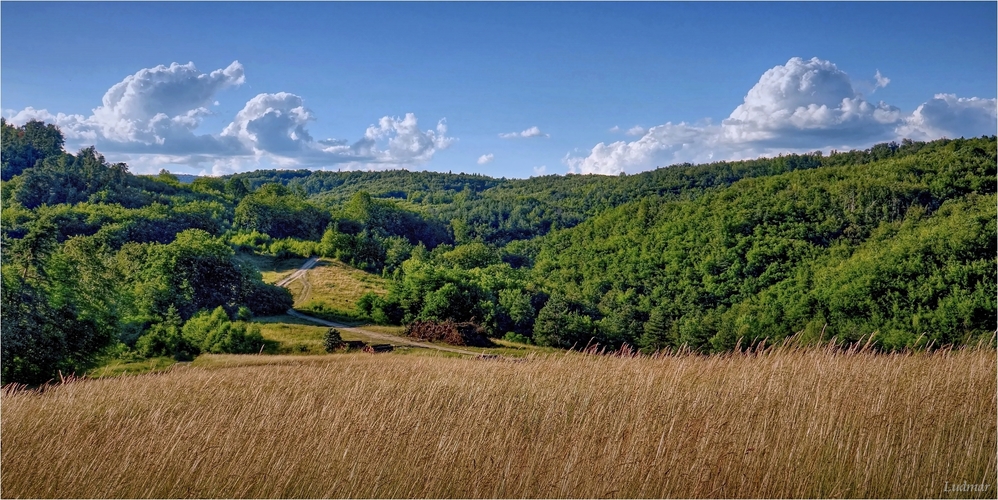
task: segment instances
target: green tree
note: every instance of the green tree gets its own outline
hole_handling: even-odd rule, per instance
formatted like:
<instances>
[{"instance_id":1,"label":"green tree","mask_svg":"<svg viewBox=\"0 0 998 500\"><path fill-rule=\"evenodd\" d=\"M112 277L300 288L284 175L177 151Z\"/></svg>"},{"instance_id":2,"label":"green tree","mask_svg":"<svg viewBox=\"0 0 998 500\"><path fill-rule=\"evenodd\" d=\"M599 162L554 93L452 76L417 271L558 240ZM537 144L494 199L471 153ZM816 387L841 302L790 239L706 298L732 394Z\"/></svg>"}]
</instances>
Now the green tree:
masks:
<instances>
[{"instance_id":1,"label":"green tree","mask_svg":"<svg viewBox=\"0 0 998 500\"><path fill-rule=\"evenodd\" d=\"M657 307L651 310L648 321L644 325L644 330L638 341L638 345L642 352L649 354L675 345L671 337L672 318L665 308L661 307Z\"/></svg>"},{"instance_id":2,"label":"green tree","mask_svg":"<svg viewBox=\"0 0 998 500\"><path fill-rule=\"evenodd\" d=\"M326 331L323 340L323 346L326 352L333 352L343 347L344 343L340 333L336 328L331 328Z\"/></svg>"},{"instance_id":3,"label":"green tree","mask_svg":"<svg viewBox=\"0 0 998 500\"><path fill-rule=\"evenodd\" d=\"M2 163L0 170L0 179L6 181L30 168L35 166L37 162L49 157L59 155L63 153L64 138L60 130L54 125L33 120L20 127L14 127L8 124L5 119L0 118L0 128L2 128L2 150L0 156Z\"/></svg>"},{"instance_id":4,"label":"green tree","mask_svg":"<svg viewBox=\"0 0 998 500\"><path fill-rule=\"evenodd\" d=\"M291 237L315 240L319 239L330 220L329 215L292 192L287 188L279 184L266 184L253 193L243 197L235 209L233 224L236 229L255 230L278 239Z\"/></svg>"},{"instance_id":5,"label":"green tree","mask_svg":"<svg viewBox=\"0 0 998 500\"><path fill-rule=\"evenodd\" d=\"M581 348L595 340L596 333L596 326L590 317L576 312L574 305L560 295L553 295L538 313L534 326L533 339L536 345L565 348Z\"/></svg>"},{"instance_id":6,"label":"green tree","mask_svg":"<svg viewBox=\"0 0 998 500\"><path fill-rule=\"evenodd\" d=\"M59 372L67 375L82 372L94 365L105 350L112 345L119 331L118 297L114 287L114 274L106 264L107 258L91 238L73 238L61 246L33 246L38 252L27 256L15 250L4 256L12 261L0 267L3 281L2 300L3 319L0 346L2 353L2 382L41 383L57 377Z\"/></svg>"},{"instance_id":7,"label":"green tree","mask_svg":"<svg viewBox=\"0 0 998 500\"><path fill-rule=\"evenodd\" d=\"M533 330L534 319L536 312L532 305L530 295L520 290L512 289L504 289L499 291L498 297L500 309L502 313L501 319L497 328L498 332L512 332L524 335L529 335Z\"/></svg>"}]
</instances>

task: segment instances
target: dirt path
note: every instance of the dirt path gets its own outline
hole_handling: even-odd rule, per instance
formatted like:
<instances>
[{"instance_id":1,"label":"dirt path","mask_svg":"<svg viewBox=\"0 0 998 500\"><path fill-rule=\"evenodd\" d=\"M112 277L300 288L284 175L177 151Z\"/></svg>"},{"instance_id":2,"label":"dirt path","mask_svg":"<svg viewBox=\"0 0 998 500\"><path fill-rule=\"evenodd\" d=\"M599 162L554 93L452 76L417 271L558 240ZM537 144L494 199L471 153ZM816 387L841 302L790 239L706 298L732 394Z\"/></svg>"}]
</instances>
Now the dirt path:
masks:
<instances>
[{"instance_id":1,"label":"dirt path","mask_svg":"<svg viewBox=\"0 0 998 500\"><path fill-rule=\"evenodd\" d=\"M318 257L311 257L296 271L289 276L278 281L274 284L281 287L285 287L292 282L301 277L304 276L307 271L316 265L319 259Z\"/></svg>"},{"instance_id":2,"label":"dirt path","mask_svg":"<svg viewBox=\"0 0 998 500\"><path fill-rule=\"evenodd\" d=\"M441 346L429 343L412 340L389 334L371 331L360 328L347 326L339 323L329 321L303 314L290 308L286 313L292 316L322 325L336 328L346 332L350 332L395 345L401 345L433 349L467 355L478 356L484 353L465 350L457 348Z\"/></svg>"},{"instance_id":3,"label":"dirt path","mask_svg":"<svg viewBox=\"0 0 998 500\"><path fill-rule=\"evenodd\" d=\"M385 333L376 332L325 320L304 314L290 308L286 313L292 316L319 324L354 333L395 345L401 345L433 349L467 355L478 356L483 353L451 347L445 347L425 342L421 342ZM300 278L304 280L307 290L308 286L306 274L308 270L315 266L318 261L318 257L311 257L298 270L288 277L276 282L277 286L285 287L292 282Z\"/></svg>"}]
</instances>

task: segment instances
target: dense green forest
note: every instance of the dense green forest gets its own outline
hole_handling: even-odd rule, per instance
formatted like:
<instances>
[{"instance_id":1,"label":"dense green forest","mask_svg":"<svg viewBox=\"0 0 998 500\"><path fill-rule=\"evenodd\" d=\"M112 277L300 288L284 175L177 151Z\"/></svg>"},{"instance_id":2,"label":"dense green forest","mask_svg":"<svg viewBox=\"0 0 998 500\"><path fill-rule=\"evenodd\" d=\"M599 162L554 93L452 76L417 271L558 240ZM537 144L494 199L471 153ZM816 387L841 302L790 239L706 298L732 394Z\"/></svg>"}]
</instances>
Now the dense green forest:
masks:
<instances>
[{"instance_id":1,"label":"dense green forest","mask_svg":"<svg viewBox=\"0 0 998 500\"><path fill-rule=\"evenodd\" d=\"M36 121L17 128L4 122L2 150L2 380L35 383L86 369L113 352L187 359L201 352L256 352L260 335L249 319L283 312L293 303L287 290L267 285L239 253L252 252L282 257L322 255L392 279L387 296L364 296L355 314L381 324L406 324L416 320L474 321L495 337L563 348L634 345L646 352L683 347L705 352L720 352L795 335L801 342L866 341L883 350L993 341L996 325L996 137L879 144L867 150L672 167L617 177L573 175L515 179L423 172L257 171L184 183L165 171L156 176L133 176L124 164L110 164L93 147L67 154L59 129Z\"/></svg>"}]
</instances>

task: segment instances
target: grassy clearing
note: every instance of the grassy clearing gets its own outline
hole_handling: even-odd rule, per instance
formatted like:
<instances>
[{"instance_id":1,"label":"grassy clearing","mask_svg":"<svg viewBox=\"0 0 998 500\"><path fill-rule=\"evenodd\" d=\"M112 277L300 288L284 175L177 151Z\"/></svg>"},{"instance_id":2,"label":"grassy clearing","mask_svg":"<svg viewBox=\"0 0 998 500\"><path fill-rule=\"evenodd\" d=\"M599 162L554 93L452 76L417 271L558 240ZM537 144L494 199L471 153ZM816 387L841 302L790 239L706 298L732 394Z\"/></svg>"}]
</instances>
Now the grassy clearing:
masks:
<instances>
[{"instance_id":1,"label":"grassy clearing","mask_svg":"<svg viewBox=\"0 0 998 500\"><path fill-rule=\"evenodd\" d=\"M254 322L260 326L262 335L267 343L262 354L304 354L319 355L326 354L323 345L323 337L328 328L302 319L287 315L255 318ZM515 343L494 339L497 347L485 348L476 348L457 347L478 353L499 355L509 357L522 357L532 354L565 352L557 349ZM369 337L355 330L339 329L343 341L360 341L377 344L386 343L384 339ZM395 326L365 325L361 329L379 333L396 335L402 338L404 327ZM396 353L414 353L422 355L429 354L430 349L414 348L410 349L399 345ZM446 347L456 347L440 342L434 343L427 342L423 344L434 344ZM447 356L464 356L456 353L446 353Z\"/></svg>"},{"instance_id":2,"label":"grassy clearing","mask_svg":"<svg viewBox=\"0 0 998 500\"><path fill-rule=\"evenodd\" d=\"M386 295L388 286L387 280L379 276L364 272L332 259L321 258L315 266L299 279L291 283L288 287L295 299L295 307L303 312L329 320L357 324L364 322L357 314L357 303L364 294L371 293Z\"/></svg>"},{"instance_id":3,"label":"grassy clearing","mask_svg":"<svg viewBox=\"0 0 998 500\"><path fill-rule=\"evenodd\" d=\"M363 326L363 329L372 331L378 333L382 333L395 335L402 336L404 331L405 327L401 326L387 325L379 325L369 324Z\"/></svg>"},{"instance_id":4,"label":"grassy clearing","mask_svg":"<svg viewBox=\"0 0 998 500\"><path fill-rule=\"evenodd\" d=\"M261 273L264 282L273 284L280 280L293 274L308 259L296 257L284 258L279 258L272 256L241 252L236 255L240 260L254 265Z\"/></svg>"},{"instance_id":5,"label":"grassy clearing","mask_svg":"<svg viewBox=\"0 0 998 500\"><path fill-rule=\"evenodd\" d=\"M360 271L333 259L321 258L313 268L287 286L295 300L295 308L313 316L353 326L367 323L356 315L357 302L365 293L372 292L382 295L387 293L387 281L379 276ZM261 332L267 341L264 354L325 354L322 344L323 335L328 328L285 315L254 319L261 327ZM251 263L260 270L266 282L273 283L293 274L306 260L301 258L279 259L271 256L241 253L239 258ZM401 327L364 326L375 331L396 334L401 333ZM365 336L343 331L343 340L372 341Z\"/></svg>"},{"instance_id":6,"label":"grassy clearing","mask_svg":"<svg viewBox=\"0 0 998 500\"><path fill-rule=\"evenodd\" d=\"M365 321L357 315L357 303L362 296L370 292L380 295L387 294L388 281L382 277L356 269L334 259L320 258L316 265L301 277L287 286L294 298L294 307L304 312L329 320L359 325ZM279 259L271 256L242 253L238 256L245 261L251 263L260 270L265 282L274 283L294 273L307 260L300 258Z\"/></svg>"},{"instance_id":7,"label":"grassy clearing","mask_svg":"<svg viewBox=\"0 0 998 500\"><path fill-rule=\"evenodd\" d=\"M371 292L381 295L387 294L388 284L387 280L379 276L358 270L334 259L322 258L307 274L311 289L310 295L306 299L325 303L334 308L352 311L356 308L357 303L364 294Z\"/></svg>"},{"instance_id":8,"label":"grassy clearing","mask_svg":"<svg viewBox=\"0 0 998 500\"><path fill-rule=\"evenodd\" d=\"M263 353L270 354L326 354L323 345L323 338L329 327L314 324L289 315L255 318L254 322L260 327L262 335L267 343ZM341 338L345 341L359 341L370 342L371 338L346 330L340 330Z\"/></svg>"},{"instance_id":9,"label":"grassy clearing","mask_svg":"<svg viewBox=\"0 0 998 500\"><path fill-rule=\"evenodd\" d=\"M2 489L5 497L789 497L994 497L996 466L996 354L991 350L888 355L784 348L757 355L620 358L567 354L532 356L517 362L444 357L349 354L321 356L203 356L191 365L149 376L80 381L39 392L5 392L2 396ZM988 492L944 492L945 484L991 483Z\"/></svg>"}]
</instances>

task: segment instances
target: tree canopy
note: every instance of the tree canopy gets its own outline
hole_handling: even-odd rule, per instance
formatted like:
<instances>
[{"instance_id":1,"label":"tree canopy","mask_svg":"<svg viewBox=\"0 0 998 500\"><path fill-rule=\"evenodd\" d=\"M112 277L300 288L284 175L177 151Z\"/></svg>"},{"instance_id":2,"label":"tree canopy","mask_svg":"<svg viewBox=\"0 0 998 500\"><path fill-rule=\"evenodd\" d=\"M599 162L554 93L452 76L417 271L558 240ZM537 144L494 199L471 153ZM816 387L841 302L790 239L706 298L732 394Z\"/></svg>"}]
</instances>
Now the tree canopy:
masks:
<instances>
[{"instance_id":1,"label":"tree canopy","mask_svg":"<svg viewBox=\"0 0 998 500\"><path fill-rule=\"evenodd\" d=\"M92 366L103 353L117 349L186 359L200 352L244 352L259 343L253 329L242 323L250 316L282 313L292 306L288 291L266 284L240 251L285 256L326 256L391 279L388 295L363 297L357 313L378 322L474 321L490 335L564 348L632 345L646 352L683 347L716 353L793 336L801 342L864 341L885 350L970 343L993 338L996 313L996 137L878 144L865 151L799 154L737 162L674 166L628 176L571 175L499 180L479 175L397 171L364 172L261 171L187 181L165 171L155 176L134 176L125 164L111 164L92 147L67 154L59 128L36 121L16 128L3 121L2 212L2 380L37 383Z\"/></svg>"}]
</instances>

